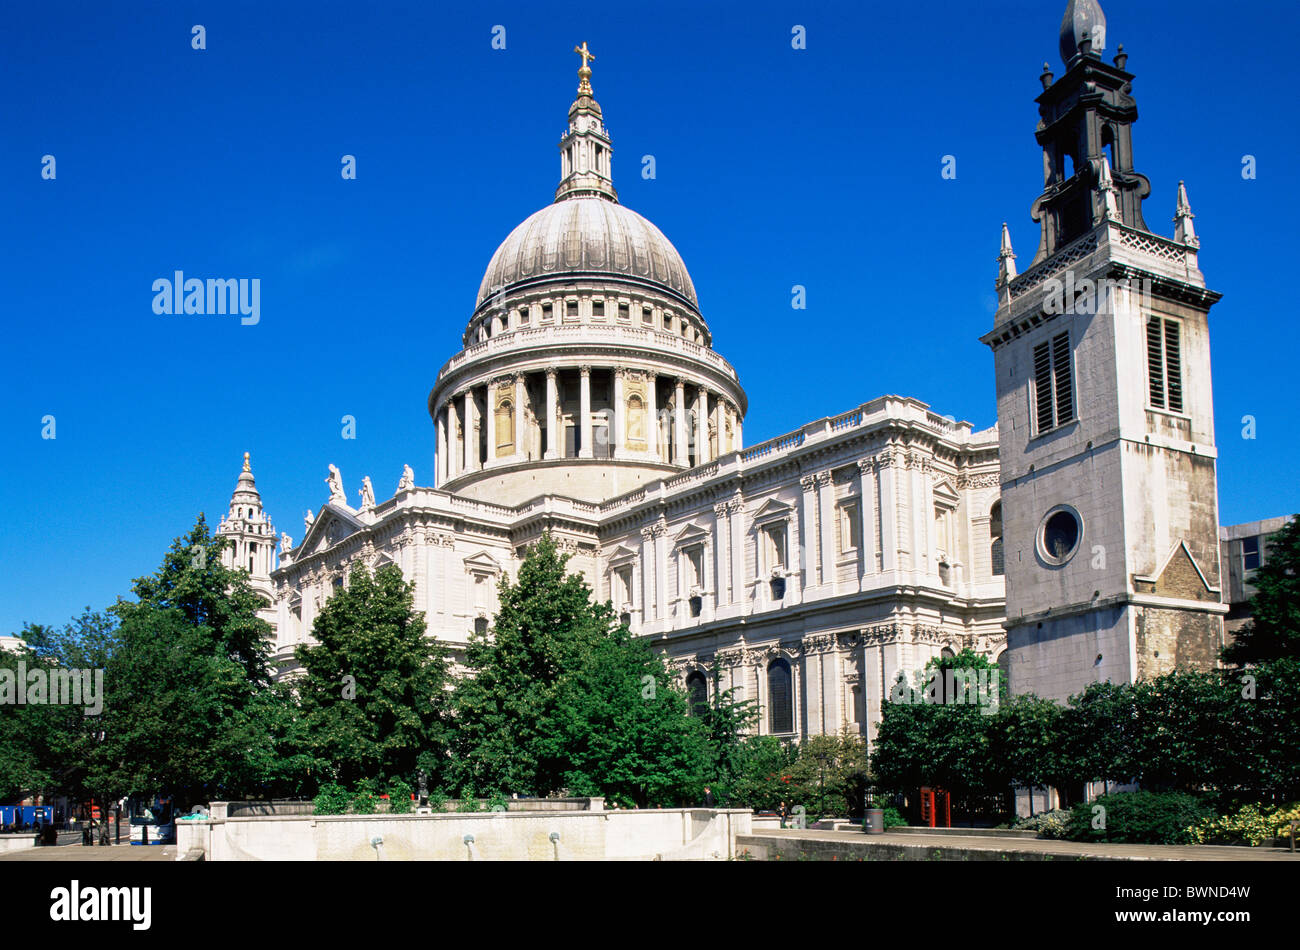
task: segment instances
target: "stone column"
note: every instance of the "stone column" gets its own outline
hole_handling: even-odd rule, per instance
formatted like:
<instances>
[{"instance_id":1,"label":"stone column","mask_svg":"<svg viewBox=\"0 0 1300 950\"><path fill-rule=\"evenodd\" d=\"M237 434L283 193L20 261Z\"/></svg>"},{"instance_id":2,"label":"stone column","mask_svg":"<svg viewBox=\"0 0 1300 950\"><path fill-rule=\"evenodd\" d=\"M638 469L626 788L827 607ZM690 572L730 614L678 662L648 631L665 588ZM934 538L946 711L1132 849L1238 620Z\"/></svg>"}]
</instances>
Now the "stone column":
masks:
<instances>
[{"instance_id":1,"label":"stone column","mask_svg":"<svg viewBox=\"0 0 1300 950\"><path fill-rule=\"evenodd\" d=\"M558 445L558 396L557 369L551 368L546 371L546 444L544 458L550 459L559 458Z\"/></svg>"},{"instance_id":2,"label":"stone column","mask_svg":"<svg viewBox=\"0 0 1300 950\"><path fill-rule=\"evenodd\" d=\"M436 426L436 465L435 469L437 486L440 487L447 479L446 473L448 452L447 439L446 417L444 412L444 408L441 404L435 412Z\"/></svg>"},{"instance_id":3,"label":"stone column","mask_svg":"<svg viewBox=\"0 0 1300 950\"><path fill-rule=\"evenodd\" d=\"M524 409L526 396L524 375L521 373L514 376L514 451L516 456L523 457L525 453L525 414Z\"/></svg>"},{"instance_id":4,"label":"stone column","mask_svg":"<svg viewBox=\"0 0 1300 950\"><path fill-rule=\"evenodd\" d=\"M609 428L609 436L612 448L611 458L625 457L625 438L624 369L616 367L613 371L613 410Z\"/></svg>"},{"instance_id":5,"label":"stone column","mask_svg":"<svg viewBox=\"0 0 1300 950\"><path fill-rule=\"evenodd\" d=\"M646 407L647 453L652 459L658 459L658 428L659 422L656 389L656 374L651 370L646 370Z\"/></svg>"},{"instance_id":6,"label":"stone column","mask_svg":"<svg viewBox=\"0 0 1300 950\"><path fill-rule=\"evenodd\" d=\"M730 572L728 568L730 547L729 542L728 505L725 501L714 506L715 520L713 546L714 553L715 581L714 602L715 608L729 602L728 592Z\"/></svg>"},{"instance_id":7,"label":"stone column","mask_svg":"<svg viewBox=\"0 0 1300 950\"><path fill-rule=\"evenodd\" d=\"M733 603L744 603L746 590L745 564L746 560L745 546L747 529L744 523L744 508L741 497L738 493L730 502L731 514L729 521L731 532L730 544L731 562L731 599Z\"/></svg>"},{"instance_id":8,"label":"stone column","mask_svg":"<svg viewBox=\"0 0 1300 950\"><path fill-rule=\"evenodd\" d=\"M657 599L658 592L655 586L655 575L653 530L650 526L641 529L642 544L641 555L641 564L643 577L642 584L642 598L640 602L642 622L647 624L655 618L654 605Z\"/></svg>"},{"instance_id":9,"label":"stone column","mask_svg":"<svg viewBox=\"0 0 1300 950\"><path fill-rule=\"evenodd\" d=\"M490 379L485 388L485 411L487 452L484 467L494 464L496 456L496 417L494 383Z\"/></svg>"},{"instance_id":10,"label":"stone column","mask_svg":"<svg viewBox=\"0 0 1300 950\"><path fill-rule=\"evenodd\" d=\"M661 619L667 618L667 597L668 593L667 572L668 561L667 554L666 532L661 524L655 524L655 557L657 570L656 581L656 587L658 594L658 606L657 617Z\"/></svg>"},{"instance_id":11,"label":"stone column","mask_svg":"<svg viewBox=\"0 0 1300 950\"><path fill-rule=\"evenodd\" d=\"M472 389L468 389L463 394L464 413L463 417L464 437L464 464L463 471L468 472L477 471L479 466L477 429L476 408Z\"/></svg>"},{"instance_id":12,"label":"stone column","mask_svg":"<svg viewBox=\"0 0 1300 950\"><path fill-rule=\"evenodd\" d=\"M724 402L719 392L713 401L713 405L709 417L714 433L714 442L715 448L710 454L712 458L718 458L725 454L725 431Z\"/></svg>"},{"instance_id":13,"label":"stone column","mask_svg":"<svg viewBox=\"0 0 1300 950\"><path fill-rule=\"evenodd\" d=\"M734 431L735 432L733 450L740 451L743 447L742 420L737 407L736 412Z\"/></svg>"},{"instance_id":14,"label":"stone column","mask_svg":"<svg viewBox=\"0 0 1300 950\"><path fill-rule=\"evenodd\" d=\"M696 464L702 464L708 459L708 405L709 397L708 390L702 386L697 388L696 405Z\"/></svg>"},{"instance_id":15,"label":"stone column","mask_svg":"<svg viewBox=\"0 0 1300 950\"><path fill-rule=\"evenodd\" d=\"M579 458L593 458L592 437L592 426L590 388L590 366L581 366L580 371L580 444Z\"/></svg>"},{"instance_id":16,"label":"stone column","mask_svg":"<svg viewBox=\"0 0 1300 950\"><path fill-rule=\"evenodd\" d=\"M832 589L837 581L837 570L838 548L836 536L838 527L833 485L830 471L818 473L817 479L819 491L819 522L822 547L821 559L822 565L822 583Z\"/></svg>"},{"instance_id":17,"label":"stone column","mask_svg":"<svg viewBox=\"0 0 1300 950\"><path fill-rule=\"evenodd\" d=\"M875 533L874 529L873 498L875 494L874 465L872 459L862 459L857 463L859 484L859 520L860 536L858 543L862 558L861 573L864 577L876 571ZM865 683L862 694L865 698Z\"/></svg>"},{"instance_id":18,"label":"stone column","mask_svg":"<svg viewBox=\"0 0 1300 950\"><path fill-rule=\"evenodd\" d=\"M816 515L816 477L811 475L801 477L802 486L799 525L799 567L801 574L801 587L810 588L820 583L817 573L818 535L814 528Z\"/></svg>"},{"instance_id":19,"label":"stone column","mask_svg":"<svg viewBox=\"0 0 1300 950\"><path fill-rule=\"evenodd\" d=\"M447 438L448 444L447 475L448 479L454 478L459 472L460 464L463 459L463 450L461 444L460 428L456 404L456 397L454 396L447 402Z\"/></svg>"},{"instance_id":20,"label":"stone column","mask_svg":"<svg viewBox=\"0 0 1300 950\"><path fill-rule=\"evenodd\" d=\"M897 571L899 567L899 541L897 529L896 471L892 453L887 453L877 458L879 481L882 567L882 571Z\"/></svg>"},{"instance_id":21,"label":"stone column","mask_svg":"<svg viewBox=\"0 0 1300 950\"><path fill-rule=\"evenodd\" d=\"M674 428L675 452L674 464L684 468L689 466L689 461L687 445L687 417L685 405L685 380L679 376L676 380L673 419Z\"/></svg>"}]
</instances>

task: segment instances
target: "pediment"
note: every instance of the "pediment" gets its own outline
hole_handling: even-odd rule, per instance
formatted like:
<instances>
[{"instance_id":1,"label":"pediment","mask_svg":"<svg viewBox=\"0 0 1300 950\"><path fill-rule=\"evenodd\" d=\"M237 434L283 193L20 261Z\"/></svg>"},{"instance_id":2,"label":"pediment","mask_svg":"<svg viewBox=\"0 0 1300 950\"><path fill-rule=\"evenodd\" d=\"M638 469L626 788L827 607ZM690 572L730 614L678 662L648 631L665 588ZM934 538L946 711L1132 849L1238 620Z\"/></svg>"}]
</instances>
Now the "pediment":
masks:
<instances>
[{"instance_id":1,"label":"pediment","mask_svg":"<svg viewBox=\"0 0 1300 950\"><path fill-rule=\"evenodd\" d=\"M1185 540L1180 540L1153 575L1134 575L1135 587L1141 592L1188 600L1219 601L1220 587L1212 587L1188 547Z\"/></svg>"},{"instance_id":2,"label":"pediment","mask_svg":"<svg viewBox=\"0 0 1300 950\"><path fill-rule=\"evenodd\" d=\"M474 573L485 573L495 575L499 575L501 571L501 565L490 555L484 551L480 551L465 558L463 562L467 571Z\"/></svg>"},{"instance_id":3,"label":"pediment","mask_svg":"<svg viewBox=\"0 0 1300 950\"><path fill-rule=\"evenodd\" d=\"M636 559L637 553L633 550L621 544L609 554L607 560L610 565L625 563Z\"/></svg>"},{"instance_id":4,"label":"pediment","mask_svg":"<svg viewBox=\"0 0 1300 950\"><path fill-rule=\"evenodd\" d=\"M955 504L959 502L960 498L953 484L947 478L941 478L934 483L933 492L934 496L938 499L949 501Z\"/></svg>"},{"instance_id":5,"label":"pediment","mask_svg":"<svg viewBox=\"0 0 1300 950\"><path fill-rule=\"evenodd\" d=\"M794 513L794 507L775 498L768 498L753 515L753 522L757 523L788 518Z\"/></svg>"},{"instance_id":6,"label":"pediment","mask_svg":"<svg viewBox=\"0 0 1300 950\"><path fill-rule=\"evenodd\" d=\"M675 536L674 542L675 546L680 546L700 541L706 541L708 538L708 531L695 523L689 523Z\"/></svg>"},{"instance_id":7,"label":"pediment","mask_svg":"<svg viewBox=\"0 0 1300 950\"><path fill-rule=\"evenodd\" d=\"M295 561L326 550L366 527L349 509L329 503L320 511L303 541L293 552Z\"/></svg>"}]
</instances>

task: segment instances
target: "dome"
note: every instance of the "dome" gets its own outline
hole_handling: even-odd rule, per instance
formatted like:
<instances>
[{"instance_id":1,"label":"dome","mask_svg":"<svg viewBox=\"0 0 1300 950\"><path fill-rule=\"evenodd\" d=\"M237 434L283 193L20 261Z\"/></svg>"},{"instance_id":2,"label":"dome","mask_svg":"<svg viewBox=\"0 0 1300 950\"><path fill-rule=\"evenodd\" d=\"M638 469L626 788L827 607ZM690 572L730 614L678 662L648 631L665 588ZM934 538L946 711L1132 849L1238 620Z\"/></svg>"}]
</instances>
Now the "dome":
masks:
<instances>
[{"instance_id":1,"label":"dome","mask_svg":"<svg viewBox=\"0 0 1300 950\"><path fill-rule=\"evenodd\" d=\"M609 275L651 282L683 299L698 311L694 286L678 251L656 226L635 212L604 197L586 196L563 199L534 213L515 228L496 251L487 268L478 293L476 309L493 293L526 282L560 276Z\"/></svg>"},{"instance_id":2,"label":"dome","mask_svg":"<svg viewBox=\"0 0 1300 950\"><path fill-rule=\"evenodd\" d=\"M1095 0L1069 0L1061 23L1059 42L1060 53L1066 66L1070 66L1080 47L1082 41L1086 35L1091 43L1091 51L1095 54L1100 54L1106 47L1106 19L1099 3Z\"/></svg>"}]
</instances>

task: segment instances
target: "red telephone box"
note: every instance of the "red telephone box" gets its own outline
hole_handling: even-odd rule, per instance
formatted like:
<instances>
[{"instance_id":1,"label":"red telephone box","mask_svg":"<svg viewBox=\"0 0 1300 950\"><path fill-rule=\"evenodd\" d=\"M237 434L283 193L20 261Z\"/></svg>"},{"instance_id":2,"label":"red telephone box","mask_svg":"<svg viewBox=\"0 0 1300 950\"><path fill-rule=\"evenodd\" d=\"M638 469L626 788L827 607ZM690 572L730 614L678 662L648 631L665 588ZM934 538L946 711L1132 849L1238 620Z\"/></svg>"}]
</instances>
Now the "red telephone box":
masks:
<instances>
[{"instance_id":1,"label":"red telephone box","mask_svg":"<svg viewBox=\"0 0 1300 950\"><path fill-rule=\"evenodd\" d=\"M920 792L921 818L924 825L930 827L951 827L951 805L949 793L945 789L926 787L921 787Z\"/></svg>"}]
</instances>

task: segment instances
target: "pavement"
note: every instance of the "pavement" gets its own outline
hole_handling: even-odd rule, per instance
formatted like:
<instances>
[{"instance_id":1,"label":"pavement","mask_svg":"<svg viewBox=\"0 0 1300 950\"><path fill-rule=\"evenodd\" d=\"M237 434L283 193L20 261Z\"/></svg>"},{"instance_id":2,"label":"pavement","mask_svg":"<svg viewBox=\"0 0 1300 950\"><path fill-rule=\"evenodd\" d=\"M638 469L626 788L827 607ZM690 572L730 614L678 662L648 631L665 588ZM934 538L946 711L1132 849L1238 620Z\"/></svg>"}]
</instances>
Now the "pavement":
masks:
<instances>
[{"instance_id":1,"label":"pavement","mask_svg":"<svg viewBox=\"0 0 1300 950\"><path fill-rule=\"evenodd\" d=\"M1221 846L1110 844L1076 842L1034 838L977 836L946 832L933 834L889 833L868 836L857 828L849 830L754 829L751 836L755 838L782 838L838 842L862 845L891 845L901 847L991 852L1040 854L1064 857L1118 860L1192 861L1285 861L1300 862L1300 855L1283 848Z\"/></svg>"},{"instance_id":2,"label":"pavement","mask_svg":"<svg viewBox=\"0 0 1300 950\"><path fill-rule=\"evenodd\" d=\"M33 861L118 862L177 861L176 845L148 846L123 844L87 847L80 844L34 847L18 851L0 854L0 862Z\"/></svg>"}]
</instances>

